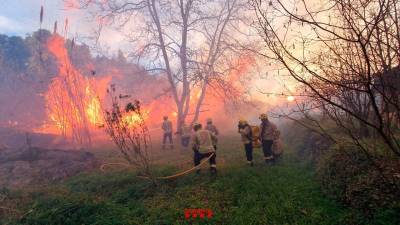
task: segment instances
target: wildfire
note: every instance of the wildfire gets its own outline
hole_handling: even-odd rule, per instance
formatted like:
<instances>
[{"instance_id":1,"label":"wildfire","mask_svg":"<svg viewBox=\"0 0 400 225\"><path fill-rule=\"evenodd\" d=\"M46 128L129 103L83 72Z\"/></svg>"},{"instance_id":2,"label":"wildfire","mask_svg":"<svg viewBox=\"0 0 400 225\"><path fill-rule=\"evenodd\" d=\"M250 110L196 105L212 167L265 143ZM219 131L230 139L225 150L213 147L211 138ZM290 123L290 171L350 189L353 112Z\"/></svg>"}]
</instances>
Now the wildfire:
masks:
<instances>
[{"instance_id":1,"label":"wildfire","mask_svg":"<svg viewBox=\"0 0 400 225\"><path fill-rule=\"evenodd\" d=\"M64 137L71 137L76 141L82 142L85 138L90 140L90 131L102 123L101 100L102 96L98 89L104 89L110 80L110 77L100 79L96 79L83 76L73 65L70 60L65 44L65 39L55 34L49 41L47 45L49 52L55 56L58 66L58 75L54 77L45 95L46 105L48 117L52 123L54 128L60 132Z\"/></svg>"},{"instance_id":2,"label":"wildfire","mask_svg":"<svg viewBox=\"0 0 400 225\"><path fill-rule=\"evenodd\" d=\"M142 114L143 119L137 113L133 112L129 113L129 114L124 116L123 119L129 126L133 126L139 123L141 123L142 119L144 120L147 120L149 117L149 111L145 110Z\"/></svg>"}]
</instances>

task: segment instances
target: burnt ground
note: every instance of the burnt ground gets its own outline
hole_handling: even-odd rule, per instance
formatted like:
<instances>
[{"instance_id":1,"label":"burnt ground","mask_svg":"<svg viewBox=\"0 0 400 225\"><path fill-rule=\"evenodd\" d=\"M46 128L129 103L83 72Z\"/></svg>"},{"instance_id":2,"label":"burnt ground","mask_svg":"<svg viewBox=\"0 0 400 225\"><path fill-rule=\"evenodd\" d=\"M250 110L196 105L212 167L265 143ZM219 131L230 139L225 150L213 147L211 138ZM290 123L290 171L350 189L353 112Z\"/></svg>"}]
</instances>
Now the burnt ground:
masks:
<instances>
[{"instance_id":1,"label":"burnt ground","mask_svg":"<svg viewBox=\"0 0 400 225\"><path fill-rule=\"evenodd\" d=\"M34 147L29 148L13 149L0 149L0 188L21 188L30 185L37 185L57 181L77 174L81 172L97 168L99 164L94 155L90 152L71 150L65 150L45 149Z\"/></svg>"}]
</instances>

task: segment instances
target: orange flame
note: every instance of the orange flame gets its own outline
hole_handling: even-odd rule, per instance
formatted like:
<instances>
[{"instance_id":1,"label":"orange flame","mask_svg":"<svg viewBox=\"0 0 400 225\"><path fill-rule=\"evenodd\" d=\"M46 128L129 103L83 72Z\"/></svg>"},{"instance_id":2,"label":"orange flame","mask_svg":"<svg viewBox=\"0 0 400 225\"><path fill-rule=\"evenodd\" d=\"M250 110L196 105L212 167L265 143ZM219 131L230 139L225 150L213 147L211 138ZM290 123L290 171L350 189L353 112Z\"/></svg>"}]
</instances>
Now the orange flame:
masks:
<instances>
[{"instance_id":1,"label":"orange flame","mask_svg":"<svg viewBox=\"0 0 400 225\"><path fill-rule=\"evenodd\" d=\"M71 137L75 139L83 139L83 134L90 135L90 131L103 122L101 107L101 100L104 96L98 96L100 87L103 91L111 79L108 77L97 80L83 76L71 63L65 44L65 39L55 34L47 43L48 50L55 56L58 64L58 75L52 81L45 95L46 104L48 117L51 122L50 132L58 131L63 135L67 137Z\"/></svg>"}]
</instances>

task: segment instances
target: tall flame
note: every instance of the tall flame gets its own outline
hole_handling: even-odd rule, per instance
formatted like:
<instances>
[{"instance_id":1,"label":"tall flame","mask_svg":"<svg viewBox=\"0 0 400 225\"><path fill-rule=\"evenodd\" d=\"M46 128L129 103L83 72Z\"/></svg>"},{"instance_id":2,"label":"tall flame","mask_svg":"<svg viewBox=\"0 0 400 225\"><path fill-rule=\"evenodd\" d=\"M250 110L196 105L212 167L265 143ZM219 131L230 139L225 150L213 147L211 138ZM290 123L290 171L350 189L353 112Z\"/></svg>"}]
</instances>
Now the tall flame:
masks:
<instances>
[{"instance_id":1,"label":"tall flame","mask_svg":"<svg viewBox=\"0 0 400 225\"><path fill-rule=\"evenodd\" d=\"M58 66L58 75L52 81L45 95L46 104L48 117L54 126L63 136L71 138L81 143L90 141L90 134L92 129L103 122L101 108L101 99L103 96L98 95L100 87L104 90L110 80L110 77L102 79L96 79L83 76L72 64L65 46L65 40L61 37L57 35L53 35L49 40L47 44L48 49L56 58Z\"/></svg>"}]
</instances>

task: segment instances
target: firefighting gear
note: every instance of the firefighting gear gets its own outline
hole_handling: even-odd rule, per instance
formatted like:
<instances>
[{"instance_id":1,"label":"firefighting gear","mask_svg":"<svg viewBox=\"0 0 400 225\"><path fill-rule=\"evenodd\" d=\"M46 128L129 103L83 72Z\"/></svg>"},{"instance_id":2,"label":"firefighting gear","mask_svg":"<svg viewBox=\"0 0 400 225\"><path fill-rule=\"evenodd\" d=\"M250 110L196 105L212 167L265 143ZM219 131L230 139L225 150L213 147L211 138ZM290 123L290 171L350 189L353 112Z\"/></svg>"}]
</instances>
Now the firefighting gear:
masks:
<instances>
[{"instance_id":1,"label":"firefighting gear","mask_svg":"<svg viewBox=\"0 0 400 225\"><path fill-rule=\"evenodd\" d=\"M206 130L210 131L213 135L218 136L219 134L219 132L215 125L208 123L205 128Z\"/></svg>"},{"instance_id":2,"label":"firefighting gear","mask_svg":"<svg viewBox=\"0 0 400 225\"><path fill-rule=\"evenodd\" d=\"M164 150L167 145L170 146L171 150L173 148L173 144L172 133L164 133L163 138L163 145L162 147ZM168 140L168 145L167 143Z\"/></svg>"},{"instance_id":3,"label":"firefighting gear","mask_svg":"<svg viewBox=\"0 0 400 225\"><path fill-rule=\"evenodd\" d=\"M201 153L215 152L214 146L213 143L214 143L213 138L217 138L209 131L204 129L198 129L193 136L193 140L192 141L193 145L193 149L194 151L198 151Z\"/></svg>"},{"instance_id":4,"label":"firefighting gear","mask_svg":"<svg viewBox=\"0 0 400 225\"><path fill-rule=\"evenodd\" d=\"M260 140L276 140L279 136L279 132L275 124L274 124L270 121L263 121L260 126L261 130L260 135Z\"/></svg>"},{"instance_id":5,"label":"firefighting gear","mask_svg":"<svg viewBox=\"0 0 400 225\"><path fill-rule=\"evenodd\" d=\"M264 155L264 159L266 163L271 162L269 161L273 160L273 154L272 150L273 140L263 140L262 143L262 148Z\"/></svg>"},{"instance_id":6,"label":"firefighting gear","mask_svg":"<svg viewBox=\"0 0 400 225\"><path fill-rule=\"evenodd\" d=\"M247 161L249 165L253 166L253 147L252 142L248 142L250 143L244 144L244 145L246 157Z\"/></svg>"},{"instance_id":7,"label":"firefighting gear","mask_svg":"<svg viewBox=\"0 0 400 225\"><path fill-rule=\"evenodd\" d=\"M257 139L257 136L255 139L253 135L253 130L251 126L247 124L248 123L243 121L245 120L240 120L238 126L239 133L241 134L242 141L244 145L245 152L247 161L250 166L253 166L253 140Z\"/></svg>"},{"instance_id":8,"label":"firefighting gear","mask_svg":"<svg viewBox=\"0 0 400 225\"><path fill-rule=\"evenodd\" d=\"M245 144L251 143L253 139L252 131L251 127L247 124L243 125L239 123L238 128L239 131L237 131L241 134L242 142Z\"/></svg>"},{"instance_id":9,"label":"firefighting gear","mask_svg":"<svg viewBox=\"0 0 400 225\"><path fill-rule=\"evenodd\" d=\"M248 124L247 120L241 118L239 121L239 125L244 125Z\"/></svg>"},{"instance_id":10,"label":"firefighting gear","mask_svg":"<svg viewBox=\"0 0 400 225\"><path fill-rule=\"evenodd\" d=\"M262 120L268 120L268 115L264 113L260 115L259 119Z\"/></svg>"},{"instance_id":11,"label":"firefighting gear","mask_svg":"<svg viewBox=\"0 0 400 225\"><path fill-rule=\"evenodd\" d=\"M193 129L196 133L197 130L202 128L202 125L200 123L196 122L195 121L193 125Z\"/></svg>"},{"instance_id":12,"label":"firefighting gear","mask_svg":"<svg viewBox=\"0 0 400 225\"><path fill-rule=\"evenodd\" d=\"M201 124L193 136L193 141L192 139L194 154L194 163L196 167L199 163L200 163L201 159L211 156L210 161L210 169L212 173L216 173L216 159L214 142L212 139L217 137L214 134L209 131L205 129L201 129Z\"/></svg>"},{"instance_id":13,"label":"firefighting gear","mask_svg":"<svg viewBox=\"0 0 400 225\"><path fill-rule=\"evenodd\" d=\"M260 138L264 155L264 158L266 163L272 162L274 158L272 148L274 141L278 139L279 137L279 132L275 124L274 124L270 121L264 119L261 124L260 126L261 130L260 134Z\"/></svg>"},{"instance_id":14,"label":"firefighting gear","mask_svg":"<svg viewBox=\"0 0 400 225\"><path fill-rule=\"evenodd\" d=\"M166 145L167 145L169 145L172 150L173 146L173 142L172 137L173 130L172 126L172 122L167 119L169 118L165 116L161 127L164 133L163 134L163 144L162 148L165 149ZM168 144L167 144L167 140L168 140Z\"/></svg>"},{"instance_id":15,"label":"firefighting gear","mask_svg":"<svg viewBox=\"0 0 400 225\"><path fill-rule=\"evenodd\" d=\"M205 158L209 158L210 168L210 172L214 174L217 172L216 165L216 154L215 152L201 153L199 151L195 151L194 154L194 165L197 166L200 164L201 160ZM201 172L200 171L200 168L197 168L197 173Z\"/></svg>"},{"instance_id":16,"label":"firefighting gear","mask_svg":"<svg viewBox=\"0 0 400 225\"><path fill-rule=\"evenodd\" d=\"M260 127L258 126L250 126L252 130L252 143L254 148L258 148L261 147L261 142L259 138L260 136Z\"/></svg>"},{"instance_id":17,"label":"firefighting gear","mask_svg":"<svg viewBox=\"0 0 400 225\"><path fill-rule=\"evenodd\" d=\"M167 119L165 119L162 124L162 127L161 127L165 134L166 133L172 133L173 131L172 122Z\"/></svg>"},{"instance_id":18,"label":"firefighting gear","mask_svg":"<svg viewBox=\"0 0 400 225\"><path fill-rule=\"evenodd\" d=\"M208 119L207 122L207 124L205 128L206 130L210 131L213 136L212 140L214 148L216 149L217 148L218 138L219 132L215 125L212 124L212 120L210 119Z\"/></svg>"}]
</instances>

